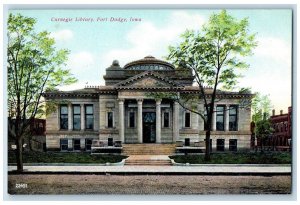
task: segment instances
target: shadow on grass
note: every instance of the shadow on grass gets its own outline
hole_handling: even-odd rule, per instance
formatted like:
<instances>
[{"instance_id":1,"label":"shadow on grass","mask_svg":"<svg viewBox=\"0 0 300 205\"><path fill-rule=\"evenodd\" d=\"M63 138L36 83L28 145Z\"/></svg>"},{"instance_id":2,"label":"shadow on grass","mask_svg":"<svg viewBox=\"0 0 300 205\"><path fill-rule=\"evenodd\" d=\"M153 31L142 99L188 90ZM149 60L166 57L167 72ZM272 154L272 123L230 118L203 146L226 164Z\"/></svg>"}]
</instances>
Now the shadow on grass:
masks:
<instances>
[{"instance_id":1,"label":"shadow on grass","mask_svg":"<svg viewBox=\"0 0 300 205\"><path fill-rule=\"evenodd\" d=\"M119 155L104 154L102 155L92 155L89 153L67 153L45 152L37 152L31 151L33 152L24 152L23 155L23 163L108 163L106 162L113 163L121 162L123 158L127 158L127 156ZM8 163L16 163L16 156L14 152L9 152L8 157Z\"/></svg>"},{"instance_id":2,"label":"shadow on grass","mask_svg":"<svg viewBox=\"0 0 300 205\"><path fill-rule=\"evenodd\" d=\"M178 155L168 156L172 159L177 163L203 164L290 164L291 162L291 153L287 152L266 152L262 153L258 152L256 153L212 153L211 156L211 160L209 161L205 161L204 156L205 155Z\"/></svg>"}]
</instances>

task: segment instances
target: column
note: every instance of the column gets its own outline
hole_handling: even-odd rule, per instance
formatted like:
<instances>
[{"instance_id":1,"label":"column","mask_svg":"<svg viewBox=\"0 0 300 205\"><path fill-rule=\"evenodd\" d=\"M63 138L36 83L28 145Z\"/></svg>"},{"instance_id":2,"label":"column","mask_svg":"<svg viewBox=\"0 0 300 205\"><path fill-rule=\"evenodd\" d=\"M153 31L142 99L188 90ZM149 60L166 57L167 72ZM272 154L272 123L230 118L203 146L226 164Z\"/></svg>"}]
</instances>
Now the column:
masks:
<instances>
[{"instance_id":1,"label":"column","mask_svg":"<svg viewBox=\"0 0 300 205\"><path fill-rule=\"evenodd\" d=\"M225 131L229 131L229 111L230 107L231 106L227 105L225 107L225 123L224 121L225 125Z\"/></svg>"},{"instance_id":2,"label":"column","mask_svg":"<svg viewBox=\"0 0 300 205\"><path fill-rule=\"evenodd\" d=\"M142 112L142 107L143 99L137 99L138 106L137 121L138 137L138 142L141 143L143 142L143 130L142 123L143 125Z\"/></svg>"},{"instance_id":3,"label":"column","mask_svg":"<svg viewBox=\"0 0 300 205\"><path fill-rule=\"evenodd\" d=\"M124 127L124 99L119 99L119 133L120 139L122 142L123 143L125 142Z\"/></svg>"},{"instance_id":4,"label":"column","mask_svg":"<svg viewBox=\"0 0 300 205\"><path fill-rule=\"evenodd\" d=\"M157 100L156 103L156 141L157 143L161 143L161 100Z\"/></svg>"},{"instance_id":5,"label":"column","mask_svg":"<svg viewBox=\"0 0 300 205\"><path fill-rule=\"evenodd\" d=\"M174 102L173 107L173 142L177 142L175 141L179 140L179 106L178 102Z\"/></svg>"},{"instance_id":6,"label":"column","mask_svg":"<svg viewBox=\"0 0 300 205\"><path fill-rule=\"evenodd\" d=\"M68 129L70 132L73 128L73 124L72 109L72 105L70 102L68 105Z\"/></svg>"},{"instance_id":7,"label":"column","mask_svg":"<svg viewBox=\"0 0 300 205\"><path fill-rule=\"evenodd\" d=\"M212 131L216 131L216 114L217 116L216 109L216 105L214 105L214 110L213 108L214 113L213 111L212 122Z\"/></svg>"},{"instance_id":8,"label":"column","mask_svg":"<svg viewBox=\"0 0 300 205\"><path fill-rule=\"evenodd\" d=\"M84 131L85 127L85 117L84 104L81 104L80 107L81 111L80 114L81 112L80 118L81 116L81 130Z\"/></svg>"}]
</instances>

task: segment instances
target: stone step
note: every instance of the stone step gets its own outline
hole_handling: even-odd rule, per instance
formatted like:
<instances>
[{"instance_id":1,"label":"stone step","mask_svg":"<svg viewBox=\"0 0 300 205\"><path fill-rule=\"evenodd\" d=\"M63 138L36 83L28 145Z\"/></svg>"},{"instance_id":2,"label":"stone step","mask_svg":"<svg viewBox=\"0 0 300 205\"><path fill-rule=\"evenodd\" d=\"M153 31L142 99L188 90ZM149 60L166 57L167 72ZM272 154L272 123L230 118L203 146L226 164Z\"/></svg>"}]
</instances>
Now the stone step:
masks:
<instances>
[{"instance_id":1,"label":"stone step","mask_svg":"<svg viewBox=\"0 0 300 205\"><path fill-rule=\"evenodd\" d=\"M165 164L160 164L146 163L148 164L142 163L129 163L124 165L129 166L171 166L171 163Z\"/></svg>"},{"instance_id":2,"label":"stone step","mask_svg":"<svg viewBox=\"0 0 300 205\"><path fill-rule=\"evenodd\" d=\"M176 145L174 144L123 144L123 154L128 155L172 155L174 152L175 154L175 149Z\"/></svg>"},{"instance_id":3,"label":"stone step","mask_svg":"<svg viewBox=\"0 0 300 205\"><path fill-rule=\"evenodd\" d=\"M157 152L158 153L150 152L152 153L145 152L141 152L131 153L133 152L128 153L124 152L123 155L128 155L126 156L135 155L142 155L140 154L147 155L171 155L174 153Z\"/></svg>"},{"instance_id":4,"label":"stone step","mask_svg":"<svg viewBox=\"0 0 300 205\"><path fill-rule=\"evenodd\" d=\"M171 165L171 161L168 157L167 155L130 155L125 161L125 165L147 166L169 166Z\"/></svg>"},{"instance_id":5,"label":"stone step","mask_svg":"<svg viewBox=\"0 0 300 205\"><path fill-rule=\"evenodd\" d=\"M127 161L126 160L125 165L147 165L158 166L167 165L171 165L171 161L167 161L163 160L159 161L150 160L146 161L145 159L145 161L141 160L136 160L138 161Z\"/></svg>"}]
</instances>

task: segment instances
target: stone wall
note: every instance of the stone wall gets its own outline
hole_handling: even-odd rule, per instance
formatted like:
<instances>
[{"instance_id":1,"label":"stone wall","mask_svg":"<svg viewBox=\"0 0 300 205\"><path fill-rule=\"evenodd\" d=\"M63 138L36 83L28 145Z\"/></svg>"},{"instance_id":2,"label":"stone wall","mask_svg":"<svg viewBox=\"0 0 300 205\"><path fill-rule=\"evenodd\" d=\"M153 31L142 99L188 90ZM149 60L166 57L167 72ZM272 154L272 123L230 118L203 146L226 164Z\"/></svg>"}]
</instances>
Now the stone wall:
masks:
<instances>
[{"instance_id":1,"label":"stone wall","mask_svg":"<svg viewBox=\"0 0 300 205\"><path fill-rule=\"evenodd\" d=\"M94 104L94 130L90 132L89 131L81 130L80 132L71 130L60 130L59 115L59 107L47 117L46 128L47 138L46 136L47 149L51 150L60 149L60 139L65 138L72 139L79 138L82 140L89 138L98 139L106 141L111 136L115 141L120 140L119 129L119 109L118 96L111 94L101 94L98 99L76 98L63 99L65 100L61 102L71 104ZM203 119L197 114L191 112L190 117L191 115L190 127L185 127L185 109L179 106L178 126L179 134L178 138L174 138L173 120L174 116L173 103L166 107L161 106L161 143L174 143L179 140L184 141L185 138L190 138L191 142L204 141L205 135ZM229 139L237 139L237 143L238 149L246 149L250 148L250 134L251 109L238 109L238 131L212 131L211 137L213 150L216 148L216 139L225 139L225 151L229 146ZM129 107L125 102L124 109L124 127L125 143L138 143L137 126L137 107ZM223 100L217 100L216 105L238 105L241 101L238 99L227 99ZM129 125L129 111L135 112L135 127L130 129ZM107 122L107 112L113 112L113 127L108 129ZM164 112L169 112L169 127L163 127L163 116ZM198 110L203 113L204 108L203 104L198 105ZM150 108L144 108L155 112L155 104ZM134 101L136 97L134 94L130 99ZM134 93L138 95L142 93ZM126 96L122 95L126 100Z\"/></svg>"}]
</instances>

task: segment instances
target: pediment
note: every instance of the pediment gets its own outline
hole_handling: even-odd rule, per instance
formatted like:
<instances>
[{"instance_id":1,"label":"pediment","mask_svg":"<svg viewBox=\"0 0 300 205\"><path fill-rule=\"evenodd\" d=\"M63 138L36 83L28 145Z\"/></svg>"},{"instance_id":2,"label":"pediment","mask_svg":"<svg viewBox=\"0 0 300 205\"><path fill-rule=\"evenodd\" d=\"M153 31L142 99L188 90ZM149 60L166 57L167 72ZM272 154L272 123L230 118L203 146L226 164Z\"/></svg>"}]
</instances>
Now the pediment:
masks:
<instances>
[{"instance_id":1,"label":"pediment","mask_svg":"<svg viewBox=\"0 0 300 205\"><path fill-rule=\"evenodd\" d=\"M140 79L135 82L134 82L131 84L126 86L135 87L168 87L172 86L172 85L161 80L156 79L152 77L145 77L147 78Z\"/></svg>"},{"instance_id":2,"label":"pediment","mask_svg":"<svg viewBox=\"0 0 300 205\"><path fill-rule=\"evenodd\" d=\"M140 88L147 88L172 87L178 87L178 86L175 82L171 81L164 77L154 73L148 72L144 72L146 73L143 73L128 79L117 84L117 87L121 87Z\"/></svg>"}]
</instances>

